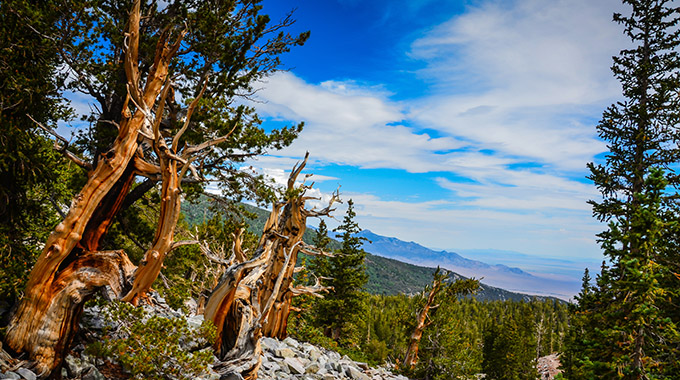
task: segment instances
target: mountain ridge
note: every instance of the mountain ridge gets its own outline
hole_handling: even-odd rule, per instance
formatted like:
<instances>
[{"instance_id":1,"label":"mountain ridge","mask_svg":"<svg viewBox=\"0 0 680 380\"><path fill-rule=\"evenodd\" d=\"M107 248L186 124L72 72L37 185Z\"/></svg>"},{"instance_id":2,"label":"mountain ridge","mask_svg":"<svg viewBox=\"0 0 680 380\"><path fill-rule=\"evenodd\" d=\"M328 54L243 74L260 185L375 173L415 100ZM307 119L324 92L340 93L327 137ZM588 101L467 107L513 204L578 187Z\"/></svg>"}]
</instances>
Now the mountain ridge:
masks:
<instances>
[{"instance_id":1,"label":"mountain ridge","mask_svg":"<svg viewBox=\"0 0 680 380\"><path fill-rule=\"evenodd\" d=\"M365 240L363 248L367 252L366 265L369 278L366 289L369 293L391 295L399 293L412 294L418 293L431 283L434 271L438 265L452 272L452 278L477 278L484 277L475 273L463 274L437 263L426 265L408 261L417 261L404 257L400 260L389 256L388 249L378 250ZM487 283L483 278L480 289L474 297L479 300L523 300L556 298L549 294L530 294L508 290ZM191 204L187 202L183 203L183 211L186 221L191 225L199 223L206 220L214 215L214 211L210 210L211 200L206 197L202 197L195 203ZM358 235L364 237L371 238L375 241L387 241L395 248L399 248L405 243L412 249L417 251L426 256L432 250L414 242L406 242L394 237L387 237L376 234L369 230L364 230ZM255 215L255 218L248 221L248 229L255 234L261 234L262 228L269 215L269 211L247 204L241 204L247 211ZM454 254L457 262L466 263L473 269L490 267L489 264L465 258L455 253L440 251L444 254ZM311 243L316 228L309 225L303 239L307 244ZM334 239L328 249L333 250L340 248L340 243ZM506 268L522 270L518 268L511 268L504 265L498 265Z\"/></svg>"}]
</instances>

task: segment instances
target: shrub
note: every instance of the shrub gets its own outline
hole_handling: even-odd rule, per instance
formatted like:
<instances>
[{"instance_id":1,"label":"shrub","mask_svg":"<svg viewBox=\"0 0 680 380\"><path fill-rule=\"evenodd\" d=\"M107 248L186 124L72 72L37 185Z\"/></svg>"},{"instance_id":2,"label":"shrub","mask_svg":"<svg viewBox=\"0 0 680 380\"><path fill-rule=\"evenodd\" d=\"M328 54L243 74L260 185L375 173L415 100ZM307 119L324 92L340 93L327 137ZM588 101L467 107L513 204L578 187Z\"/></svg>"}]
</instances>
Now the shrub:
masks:
<instances>
[{"instance_id":1,"label":"shrub","mask_svg":"<svg viewBox=\"0 0 680 380\"><path fill-rule=\"evenodd\" d=\"M105 338L100 342L95 342L88 347L88 353L100 357L108 357L117 362L136 379L194 379L207 370L207 366L214 361L212 349L208 348L215 340L216 334L214 326L208 320L198 329L192 329L184 318L166 318L148 314L144 309L120 302L113 302L105 309L103 314L108 326L105 330Z\"/></svg>"}]
</instances>

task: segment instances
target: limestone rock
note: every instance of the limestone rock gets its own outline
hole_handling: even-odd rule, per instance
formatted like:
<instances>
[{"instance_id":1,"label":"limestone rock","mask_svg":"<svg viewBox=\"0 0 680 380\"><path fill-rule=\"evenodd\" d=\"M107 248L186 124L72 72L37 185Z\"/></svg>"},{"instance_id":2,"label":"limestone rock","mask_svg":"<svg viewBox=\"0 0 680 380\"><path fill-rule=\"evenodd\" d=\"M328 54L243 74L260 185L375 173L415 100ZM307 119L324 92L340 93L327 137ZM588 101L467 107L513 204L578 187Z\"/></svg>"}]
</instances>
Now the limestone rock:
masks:
<instances>
[{"instance_id":1,"label":"limestone rock","mask_svg":"<svg viewBox=\"0 0 680 380\"><path fill-rule=\"evenodd\" d=\"M18 374L14 372L8 371L1 375L5 379L20 380L21 378L22 377Z\"/></svg>"}]
</instances>

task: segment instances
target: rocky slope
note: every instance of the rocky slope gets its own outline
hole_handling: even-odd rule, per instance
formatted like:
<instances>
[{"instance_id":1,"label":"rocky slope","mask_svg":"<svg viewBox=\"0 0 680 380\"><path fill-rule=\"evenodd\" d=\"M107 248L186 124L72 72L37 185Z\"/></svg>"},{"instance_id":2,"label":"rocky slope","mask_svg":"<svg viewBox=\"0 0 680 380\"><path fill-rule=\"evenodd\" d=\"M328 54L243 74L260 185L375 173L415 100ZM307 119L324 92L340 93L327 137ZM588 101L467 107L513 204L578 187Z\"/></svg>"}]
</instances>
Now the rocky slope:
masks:
<instances>
[{"instance_id":1,"label":"rocky slope","mask_svg":"<svg viewBox=\"0 0 680 380\"><path fill-rule=\"evenodd\" d=\"M364 363L356 362L338 353L288 338L282 341L269 338L262 338L261 342L263 350L262 363L257 377L264 380L285 379L318 380L347 379L352 380L409 380L405 377L393 374L385 368L371 368ZM81 322L81 329L75 345L65 359L61 373L62 379L102 380L107 379L126 379L131 377L122 370L121 365L110 358L101 358L88 355L86 348L87 342L101 340L104 327L108 326L108 334L116 335L115 327L102 318L103 312L102 307L94 305L85 308ZM148 316L158 316L164 318L180 318L185 319L190 329L195 330L199 329L203 321L203 315L185 314L171 308L167 304L157 293L152 291L150 299L152 305L143 306ZM19 361L13 365L0 367L0 379L25 380L35 380L39 377L31 371L27 362ZM193 379L199 380L240 380L240 375L218 375L209 365L208 370ZM186 353L202 348L195 342L182 342L182 348ZM163 365L172 365L169 357Z\"/></svg>"},{"instance_id":2,"label":"rocky slope","mask_svg":"<svg viewBox=\"0 0 680 380\"><path fill-rule=\"evenodd\" d=\"M301 343L289 337L282 341L269 338L262 338L263 359L258 378L263 380L286 379L293 379L310 380L314 379L325 380L342 379L365 380L378 380L382 379L407 380L404 376L393 374L385 368L372 368L363 363L353 361L346 356L342 356L336 352L317 347L307 343Z\"/></svg>"}]
</instances>

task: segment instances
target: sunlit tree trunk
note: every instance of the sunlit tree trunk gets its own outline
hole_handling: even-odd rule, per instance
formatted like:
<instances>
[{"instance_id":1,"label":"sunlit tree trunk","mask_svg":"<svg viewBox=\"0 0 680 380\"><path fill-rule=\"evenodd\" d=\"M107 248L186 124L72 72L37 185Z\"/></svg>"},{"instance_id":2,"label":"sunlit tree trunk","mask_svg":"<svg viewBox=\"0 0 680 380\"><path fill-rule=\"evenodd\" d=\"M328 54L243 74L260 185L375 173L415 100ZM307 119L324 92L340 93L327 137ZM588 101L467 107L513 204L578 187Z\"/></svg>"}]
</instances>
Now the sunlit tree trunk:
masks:
<instances>
[{"instance_id":1,"label":"sunlit tree trunk","mask_svg":"<svg viewBox=\"0 0 680 380\"><path fill-rule=\"evenodd\" d=\"M67 215L51 234L30 275L24 296L12 318L8 327L5 340L6 345L17 353L25 353L41 376L47 375L59 365L76 326L84 303L95 291L107 286L115 297L121 297L134 267L123 251L107 252L97 251L101 238L106 231L130 187L133 175L129 169L138 149L138 132L149 124L148 111L153 106L166 80L169 61L177 47L167 45L167 38L161 38L158 43L156 60L142 92L138 87L140 82L137 59L139 36L140 5L138 0L130 14L125 66L130 94L139 107L131 115L127 100L119 126L119 133L111 149L100 158L96 167L89 175L87 183L74 199Z\"/></svg>"},{"instance_id":2,"label":"sunlit tree trunk","mask_svg":"<svg viewBox=\"0 0 680 380\"><path fill-rule=\"evenodd\" d=\"M318 284L314 286L293 288L292 281L296 257L300 251L312 254L317 254L302 242L307 217L326 215L330 211L330 206L321 211L312 211L304 209L305 201L310 198L304 196L304 190L309 187L296 188L295 182L306 162L306 157L304 162L291 173L288 183L288 194L294 194L283 203L275 204L264 228L264 234L252 259L247 261L243 253L235 249L234 256L236 263L228 269L213 292L205 307L205 318L211 320L217 328L217 337L216 350L221 361L214 369L222 374L237 373L247 379L256 379L261 357L261 349L259 341L262 336L285 337L291 297L298 294L315 294L326 289Z\"/></svg>"},{"instance_id":3,"label":"sunlit tree trunk","mask_svg":"<svg viewBox=\"0 0 680 380\"><path fill-rule=\"evenodd\" d=\"M435 308L439 305L433 305L435 298L441 289L443 279L435 275L435 278L427 297L425 304L416 317L416 324L414 330L411 335L408 347L405 356L403 365L406 367L414 367L418 360L418 355L419 345L425 328L429 325L428 320L428 314L432 308Z\"/></svg>"}]
</instances>

